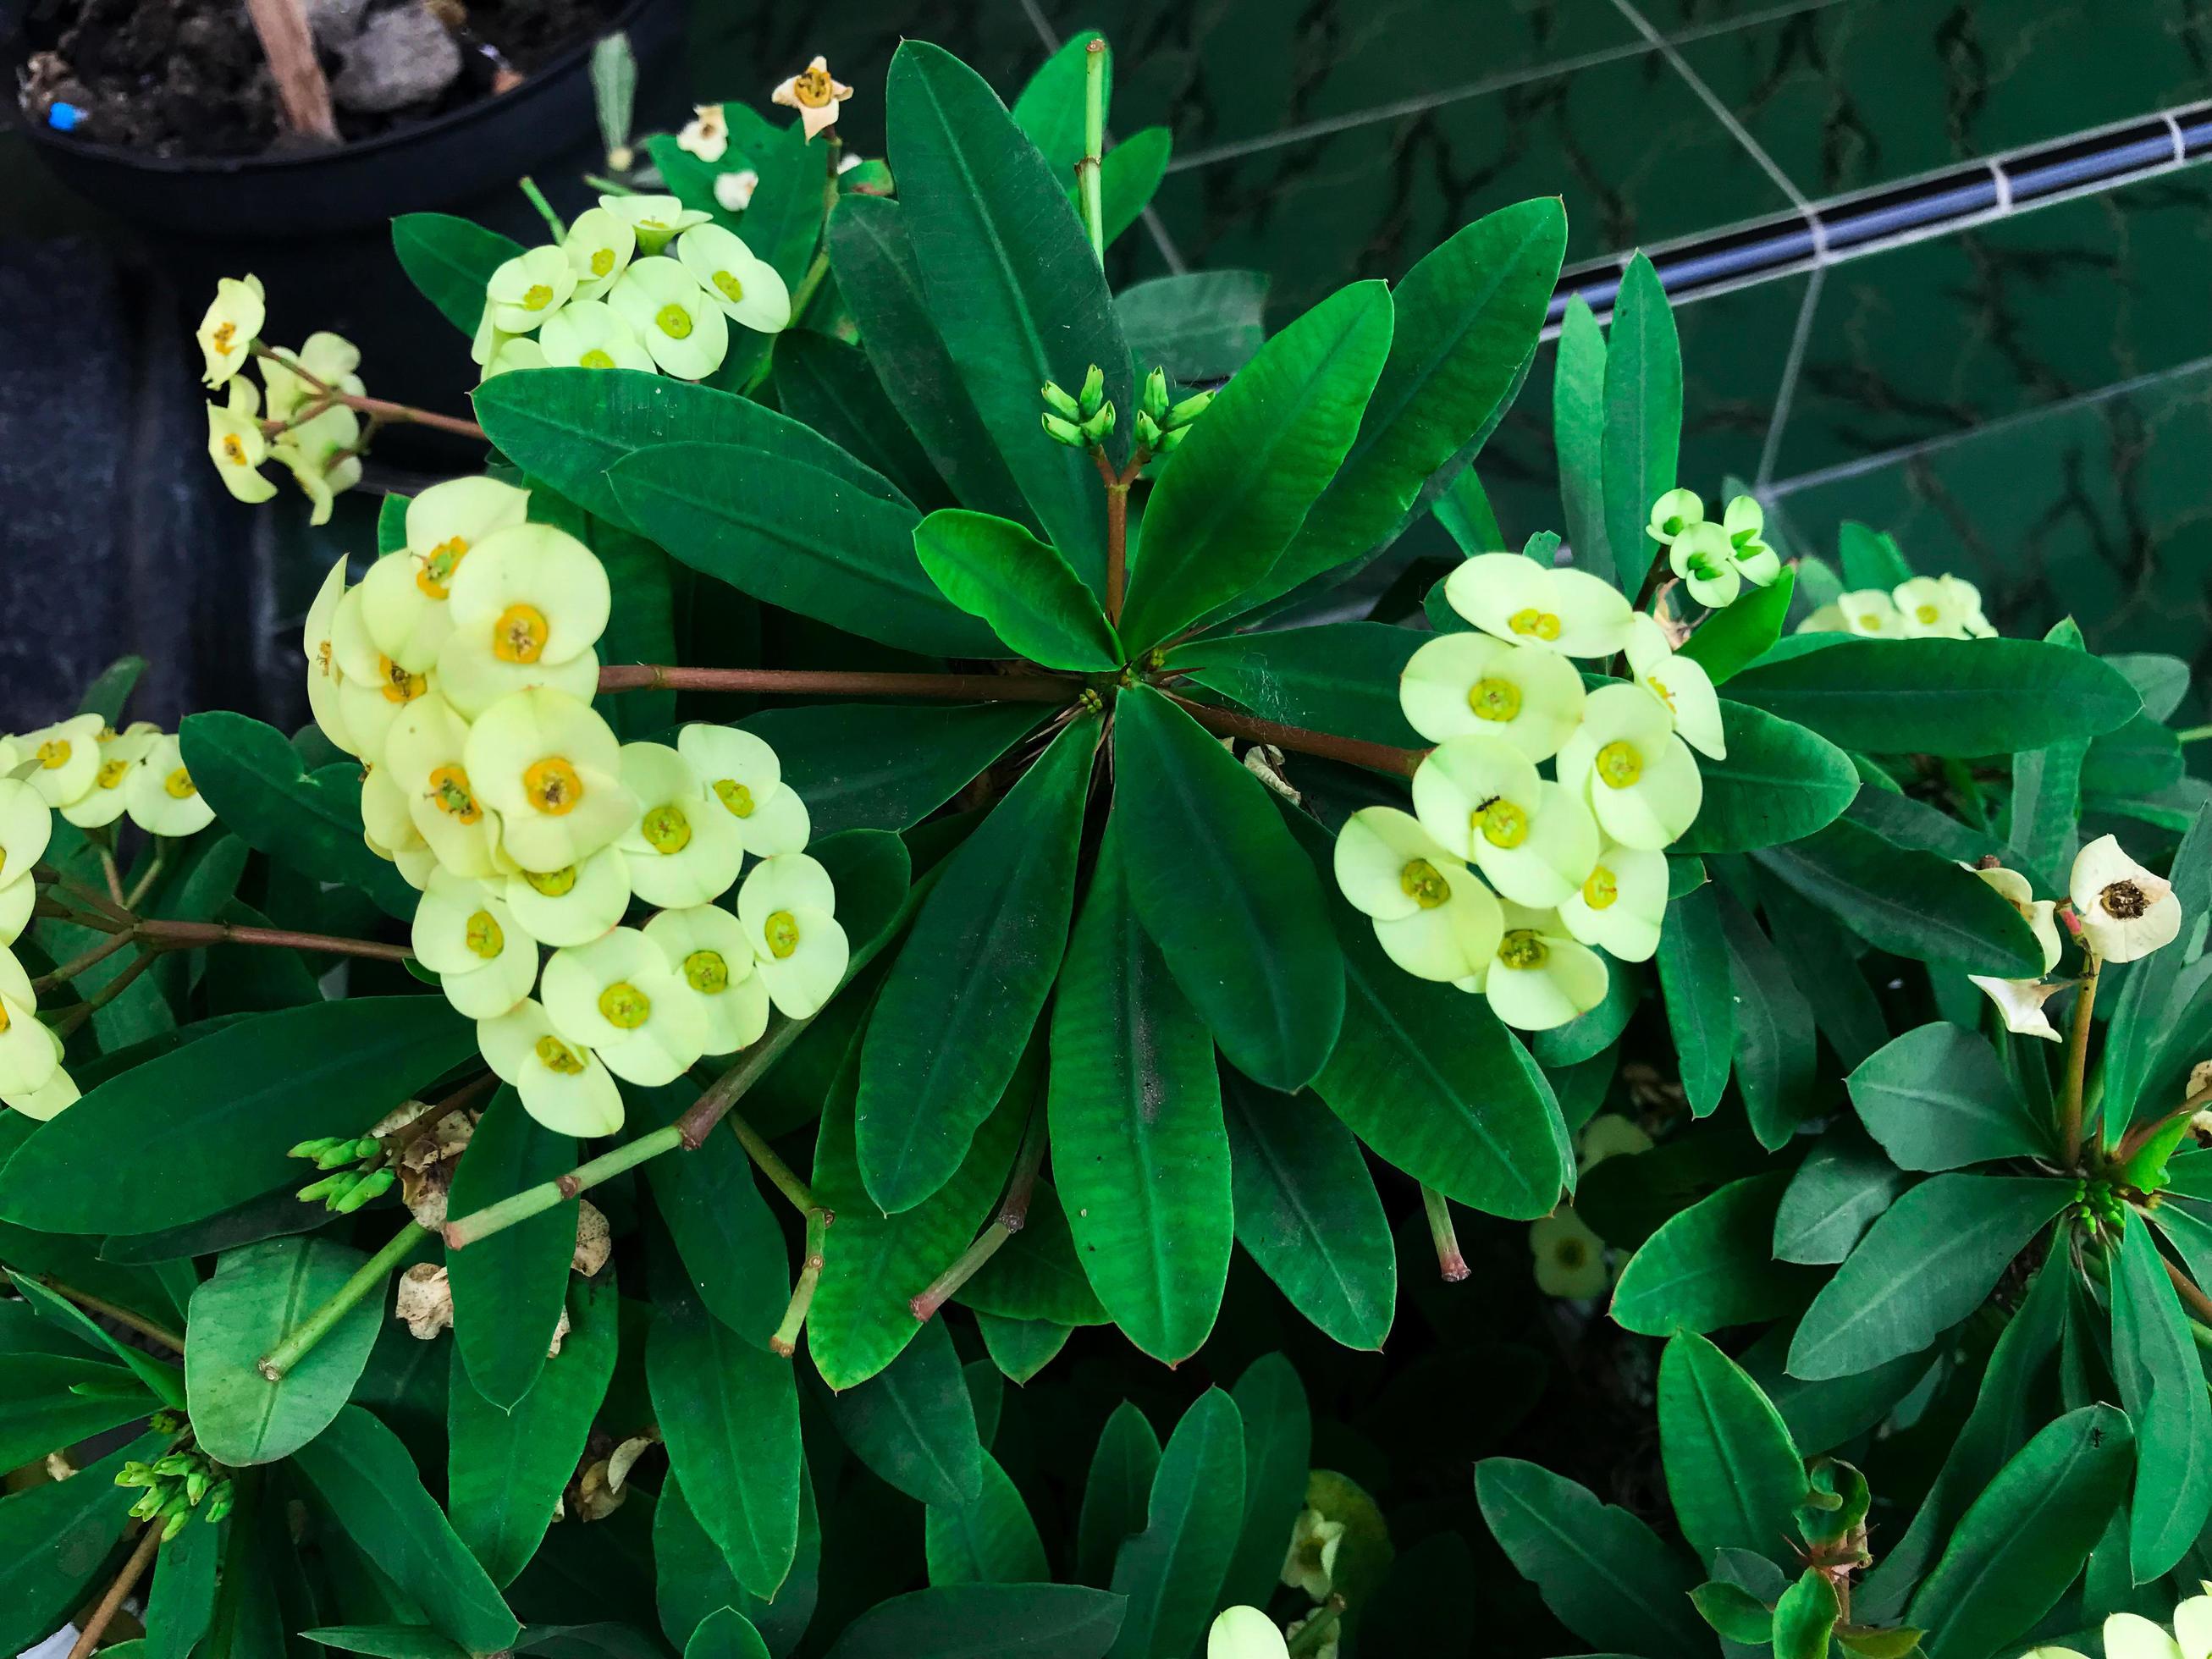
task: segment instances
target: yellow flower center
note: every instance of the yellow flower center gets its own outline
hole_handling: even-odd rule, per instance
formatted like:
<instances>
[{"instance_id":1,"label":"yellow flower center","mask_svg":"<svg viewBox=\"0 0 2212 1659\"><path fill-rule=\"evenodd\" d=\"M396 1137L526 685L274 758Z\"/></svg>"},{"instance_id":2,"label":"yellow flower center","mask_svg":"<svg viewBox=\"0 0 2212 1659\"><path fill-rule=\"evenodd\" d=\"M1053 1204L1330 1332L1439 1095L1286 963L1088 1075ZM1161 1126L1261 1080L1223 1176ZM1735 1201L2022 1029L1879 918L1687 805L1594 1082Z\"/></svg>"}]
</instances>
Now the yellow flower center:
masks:
<instances>
[{"instance_id":1,"label":"yellow flower center","mask_svg":"<svg viewBox=\"0 0 2212 1659\"><path fill-rule=\"evenodd\" d=\"M689 337L694 329L690 313L682 306L672 301L663 306L655 314L655 324L666 336L679 340Z\"/></svg>"},{"instance_id":2,"label":"yellow flower center","mask_svg":"<svg viewBox=\"0 0 2212 1659\"><path fill-rule=\"evenodd\" d=\"M1870 611L1861 614L1859 620L1862 629L1869 632L1878 631L1881 624L1880 614Z\"/></svg>"},{"instance_id":3,"label":"yellow flower center","mask_svg":"<svg viewBox=\"0 0 2212 1659\"><path fill-rule=\"evenodd\" d=\"M795 916L788 910L780 910L769 916L764 926L765 939L771 953L779 960L788 958L797 950L799 941L799 929Z\"/></svg>"},{"instance_id":4,"label":"yellow flower center","mask_svg":"<svg viewBox=\"0 0 2212 1659\"><path fill-rule=\"evenodd\" d=\"M1531 929L1515 929L1505 933L1498 950L1498 960L1504 967L1516 970L1530 970L1541 967L1548 954L1548 950L1542 939Z\"/></svg>"},{"instance_id":5,"label":"yellow flower center","mask_svg":"<svg viewBox=\"0 0 2212 1659\"><path fill-rule=\"evenodd\" d=\"M457 535L441 544L424 556L414 579L419 590L432 599L443 600L448 597L450 582L453 574L469 550L469 544L464 538Z\"/></svg>"},{"instance_id":6,"label":"yellow flower center","mask_svg":"<svg viewBox=\"0 0 2212 1659\"><path fill-rule=\"evenodd\" d=\"M592 348L583 354L579 360L579 366L592 368L610 368L616 366L614 358L605 350L598 348Z\"/></svg>"},{"instance_id":7,"label":"yellow flower center","mask_svg":"<svg viewBox=\"0 0 2212 1659\"><path fill-rule=\"evenodd\" d=\"M564 816L574 809L584 795L584 787L575 767L563 757L550 757L533 763L526 769L523 779L526 797L533 809L549 816Z\"/></svg>"},{"instance_id":8,"label":"yellow flower center","mask_svg":"<svg viewBox=\"0 0 2212 1659\"><path fill-rule=\"evenodd\" d=\"M1613 872L1601 865L1595 868L1582 887L1582 896L1586 904L1594 910L1604 910L1617 902L1619 896L1616 878Z\"/></svg>"},{"instance_id":9,"label":"yellow flower center","mask_svg":"<svg viewBox=\"0 0 2212 1659\"><path fill-rule=\"evenodd\" d=\"M172 769L164 780L163 787L166 793L173 799L180 800L190 799L199 793L186 768L180 765Z\"/></svg>"},{"instance_id":10,"label":"yellow flower center","mask_svg":"<svg viewBox=\"0 0 2212 1659\"><path fill-rule=\"evenodd\" d=\"M495 958L502 952L504 945L503 931L497 921L488 910L477 909L468 918L464 939L471 952L486 960Z\"/></svg>"},{"instance_id":11,"label":"yellow flower center","mask_svg":"<svg viewBox=\"0 0 2212 1659\"><path fill-rule=\"evenodd\" d=\"M1534 607L1528 607L1514 613L1508 620L1509 629L1515 634L1553 641L1559 637L1561 631L1560 620L1557 615L1541 611Z\"/></svg>"},{"instance_id":12,"label":"yellow flower center","mask_svg":"<svg viewBox=\"0 0 2212 1659\"><path fill-rule=\"evenodd\" d=\"M482 809L474 798L465 769L449 765L434 769L429 778L429 796L438 809L465 824L473 824L482 820Z\"/></svg>"},{"instance_id":13,"label":"yellow flower center","mask_svg":"<svg viewBox=\"0 0 2212 1659\"><path fill-rule=\"evenodd\" d=\"M526 308L535 311L543 309L553 301L554 289L546 283L534 283L523 294L522 303Z\"/></svg>"},{"instance_id":14,"label":"yellow flower center","mask_svg":"<svg viewBox=\"0 0 2212 1659\"><path fill-rule=\"evenodd\" d=\"M96 775L96 784L101 789L111 790L118 787L129 774L131 763L126 761L112 759L102 763Z\"/></svg>"},{"instance_id":15,"label":"yellow flower center","mask_svg":"<svg viewBox=\"0 0 2212 1659\"><path fill-rule=\"evenodd\" d=\"M41 743L36 751L36 757L44 769L58 769L68 763L71 757L72 746L67 738L51 738Z\"/></svg>"},{"instance_id":16,"label":"yellow flower center","mask_svg":"<svg viewBox=\"0 0 2212 1659\"><path fill-rule=\"evenodd\" d=\"M732 303L741 302L744 298L743 283L732 272L718 270L713 273L712 280L718 290Z\"/></svg>"},{"instance_id":17,"label":"yellow flower center","mask_svg":"<svg viewBox=\"0 0 2212 1659\"><path fill-rule=\"evenodd\" d=\"M1428 860L1415 858L1401 868L1401 884L1402 891L1424 909L1437 908L1449 901L1452 893L1448 881Z\"/></svg>"},{"instance_id":18,"label":"yellow flower center","mask_svg":"<svg viewBox=\"0 0 2212 1659\"><path fill-rule=\"evenodd\" d=\"M640 831L647 842L659 854L670 854L682 851L692 839L692 829L681 805L671 801L656 807L643 815Z\"/></svg>"},{"instance_id":19,"label":"yellow flower center","mask_svg":"<svg viewBox=\"0 0 2212 1659\"><path fill-rule=\"evenodd\" d=\"M576 867L573 865L549 872L523 872L523 878L536 891L544 896L556 897L565 896L574 889L577 879Z\"/></svg>"},{"instance_id":20,"label":"yellow flower center","mask_svg":"<svg viewBox=\"0 0 2212 1659\"><path fill-rule=\"evenodd\" d=\"M222 441L222 445L226 459L231 464L242 465L249 464L246 452L240 437L234 434L225 434Z\"/></svg>"},{"instance_id":21,"label":"yellow flower center","mask_svg":"<svg viewBox=\"0 0 2212 1659\"><path fill-rule=\"evenodd\" d=\"M7 849L3 847L0 847L0 875L4 875L8 862L8 857Z\"/></svg>"},{"instance_id":22,"label":"yellow flower center","mask_svg":"<svg viewBox=\"0 0 2212 1659\"><path fill-rule=\"evenodd\" d=\"M1916 617L1923 625L1933 625L1938 621L1940 614L1938 608L1932 604L1923 603L1915 608Z\"/></svg>"},{"instance_id":23,"label":"yellow flower center","mask_svg":"<svg viewBox=\"0 0 2212 1659\"><path fill-rule=\"evenodd\" d=\"M611 272L617 255L611 247L602 247L594 251L590 257L589 268L595 277L605 277Z\"/></svg>"},{"instance_id":24,"label":"yellow flower center","mask_svg":"<svg viewBox=\"0 0 2212 1659\"><path fill-rule=\"evenodd\" d=\"M586 1071L585 1057L574 1048L555 1036L549 1034L540 1037L533 1047L536 1056L550 1071L566 1075L577 1075Z\"/></svg>"},{"instance_id":25,"label":"yellow flower center","mask_svg":"<svg viewBox=\"0 0 2212 1659\"><path fill-rule=\"evenodd\" d=\"M802 106L811 108L823 108L833 100L834 82L826 70L809 68L793 77L793 94Z\"/></svg>"},{"instance_id":26,"label":"yellow flower center","mask_svg":"<svg viewBox=\"0 0 2212 1659\"><path fill-rule=\"evenodd\" d=\"M380 656L380 676L383 682L382 694L386 701L396 703L406 703L422 696L427 688L426 677L406 671L387 657Z\"/></svg>"},{"instance_id":27,"label":"yellow flower center","mask_svg":"<svg viewBox=\"0 0 2212 1659\"><path fill-rule=\"evenodd\" d=\"M550 634L550 625L542 611L528 604L518 603L508 606L495 622L492 632L493 653L502 661L526 665L540 659Z\"/></svg>"},{"instance_id":28,"label":"yellow flower center","mask_svg":"<svg viewBox=\"0 0 2212 1659\"><path fill-rule=\"evenodd\" d=\"M1620 789L1634 785L1641 776L1643 759L1636 747L1625 739L1616 739L1603 745L1595 757L1595 770L1600 780L1611 787Z\"/></svg>"},{"instance_id":29,"label":"yellow flower center","mask_svg":"<svg viewBox=\"0 0 2212 1659\"><path fill-rule=\"evenodd\" d=\"M4 1003L0 1003L0 1034L9 1030L11 1021Z\"/></svg>"},{"instance_id":30,"label":"yellow flower center","mask_svg":"<svg viewBox=\"0 0 2212 1659\"><path fill-rule=\"evenodd\" d=\"M1674 695L1666 684L1655 676L1646 675L1644 684L1671 709L1675 708Z\"/></svg>"},{"instance_id":31,"label":"yellow flower center","mask_svg":"<svg viewBox=\"0 0 2212 1659\"><path fill-rule=\"evenodd\" d=\"M1471 711L1479 718L1486 721L1504 723L1515 720L1522 708L1522 695L1517 686L1510 681L1494 677L1486 677L1474 683L1467 695Z\"/></svg>"},{"instance_id":32,"label":"yellow flower center","mask_svg":"<svg viewBox=\"0 0 2212 1659\"><path fill-rule=\"evenodd\" d=\"M218 325L212 332L211 342L218 354L227 356L233 350L236 332L236 324L233 321L226 320Z\"/></svg>"},{"instance_id":33,"label":"yellow flower center","mask_svg":"<svg viewBox=\"0 0 2212 1659\"><path fill-rule=\"evenodd\" d=\"M618 981L605 988L597 1001L599 1011L610 1024L622 1030L635 1030L645 1024L650 1015L652 1006L649 997L627 981Z\"/></svg>"},{"instance_id":34,"label":"yellow flower center","mask_svg":"<svg viewBox=\"0 0 2212 1659\"><path fill-rule=\"evenodd\" d=\"M1530 829L1530 817L1523 808L1501 797L1496 798L1479 807L1471 814L1471 827L1478 829L1488 842L1502 848L1513 848L1526 841Z\"/></svg>"},{"instance_id":35,"label":"yellow flower center","mask_svg":"<svg viewBox=\"0 0 2212 1659\"><path fill-rule=\"evenodd\" d=\"M683 961L683 970L688 984L694 989L703 994L714 994L726 991L730 982L727 963L721 954L711 950L702 949L689 953Z\"/></svg>"},{"instance_id":36,"label":"yellow flower center","mask_svg":"<svg viewBox=\"0 0 2212 1659\"><path fill-rule=\"evenodd\" d=\"M732 814L743 818L750 817L755 810L755 801L748 787L732 779L715 781L712 787L715 794Z\"/></svg>"}]
</instances>

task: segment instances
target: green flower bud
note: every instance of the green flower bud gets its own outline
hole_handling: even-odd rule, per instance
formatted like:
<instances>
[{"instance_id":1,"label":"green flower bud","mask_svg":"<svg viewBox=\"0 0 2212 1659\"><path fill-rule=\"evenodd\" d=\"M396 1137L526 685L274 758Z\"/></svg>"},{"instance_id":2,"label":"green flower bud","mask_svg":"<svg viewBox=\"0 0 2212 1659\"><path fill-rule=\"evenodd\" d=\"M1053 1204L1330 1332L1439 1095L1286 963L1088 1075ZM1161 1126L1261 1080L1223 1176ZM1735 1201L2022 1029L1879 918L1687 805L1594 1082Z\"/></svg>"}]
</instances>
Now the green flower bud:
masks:
<instances>
[{"instance_id":1,"label":"green flower bud","mask_svg":"<svg viewBox=\"0 0 2212 1659\"><path fill-rule=\"evenodd\" d=\"M339 1142L336 1137L322 1137L299 1142L289 1151L287 1157L295 1158L313 1159Z\"/></svg>"},{"instance_id":2,"label":"green flower bud","mask_svg":"<svg viewBox=\"0 0 2212 1659\"><path fill-rule=\"evenodd\" d=\"M1156 423L1166 416L1170 407L1168 380L1163 368L1155 367L1147 376L1143 391L1143 410Z\"/></svg>"},{"instance_id":3,"label":"green flower bud","mask_svg":"<svg viewBox=\"0 0 2212 1659\"><path fill-rule=\"evenodd\" d=\"M313 1161L318 1169L326 1170L350 1168L358 1159L351 1140L342 1140L334 1143L318 1154Z\"/></svg>"},{"instance_id":4,"label":"green flower bud","mask_svg":"<svg viewBox=\"0 0 2212 1659\"><path fill-rule=\"evenodd\" d=\"M203 1513L210 1523L218 1522L226 1518L234 1505L229 1492L226 1491L210 1498Z\"/></svg>"},{"instance_id":5,"label":"green flower bud","mask_svg":"<svg viewBox=\"0 0 2212 1659\"><path fill-rule=\"evenodd\" d=\"M148 1519L160 1509L163 1499L158 1488L145 1492L136 1501L128 1512L129 1517L136 1519Z\"/></svg>"},{"instance_id":6,"label":"green flower bud","mask_svg":"<svg viewBox=\"0 0 2212 1659\"><path fill-rule=\"evenodd\" d=\"M189 1420L183 1413L169 1408L162 1408L151 1414L149 1419L149 1427L156 1432L169 1435L174 1435L182 1431L188 1426Z\"/></svg>"},{"instance_id":7,"label":"green flower bud","mask_svg":"<svg viewBox=\"0 0 2212 1659\"><path fill-rule=\"evenodd\" d=\"M126 1462L118 1471L114 1478L114 1486L125 1488L142 1487L151 1486L154 1478L149 1466L142 1462L132 1460Z\"/></svg>"},{"instance_id":8,"label":"green flower bud","mask_svg":"<svg viewBox=\"0 0 2212 1659\"><path fill-rule=\"evenodd\" d=\"M185 1477L185 1488L190 1504L196 1506L202 1501L211 1482L211 1478L208 1470L202 1467L192 1471Z\"/></svg>"},{"instance_id":9,"label":"green flower bud","mask_svg":"<svg viewBox=\"0 0 2212 1659\"><path fill-rule=\"evenodd\" d=\"M1045 403L1055 414L1072 421L1080 418L1080 409L1077 401L1054 382L1048 380L1041 389L1041 394Z\"/></svg>"},{"instance_id":10,"label":"green flower bud","mask_svg":"<svg viewBox=\"0 0 2212 1659\"><path fill-rule=\"evenodd\" d=\"M354 1178L349 1170L330 1175L300 1189L296 1195L300 1200L310 1202L328 1200L337 1194L343 1192Z\"/></svg>"},{"instance_id":11,"label":"green flower bud","mask_svg":"<svg viewBox=\"0 0 2212 1659\"><path fill-rule=\"evenodd\" d=\"M188 1509L173 1513L164 1523L161 1537L164 1543L173 1540L190 1520L191 1512Z\"/></svg>"},{"instance_id":12,"label":"green flower bud","mask_svg":"<svg viewBox=\"0 0 2212 1659\"><path fill-rule=\"evenodd\" d=\"M391 1188L395 1179L394 1171L387 1169L376 1171L362 1178L349 1191L331 1206L337 1214L350 1213L368 1203Z\"/></svg>"},{"instance_id":13,"label":"green flower bud","mask_svg":"<svg viewBox=\"0 0 2212 1659\"><path fill-rule=\"evenodd\" d=\"M1201 392L1173 405L1167 412L1164 425L1170 429L1188 425L1204 413L1213 399L1214 393Z\"/></svg>"},{"instance_id":14,"label":"green flower bud","mask_svg":"<svg viewBox=\"0 0 2212 1659\"><path fill-rule=\"evenodd\" d=\"M384 1151L383 1144L374 1135L363 1135L354 1143L354 1150L357 1158L367 1159L380 1156Z\"/></svg>"},{"instance_id":15,"label":"green flower bud","mask_svg":"<svg viewBox=\"0 0 2212 1659\"><path fill-rule=\"evenodd\" d=\"M1080 430L1085 439L1091 444L1098 443L1115 429L1116 418L1115 405L1109 402L1103 404L1083 422Z\"/></svg>"},{"instance_id":16,"label":"green flower bud","mask_svg":"<svg viewBox=\"0 0 2212 1659\"><path fill-rule=\"evenodd\" d=\"M1095 362L1088 369L1081 387L1079 400L1081 415L1086 420L1097 414L1104 403L1104 381L1103 371Z\"/></svg>"},{"instance_id":17,"label":"green flower bud","mask_svg":"<svg viewBox=\"0 0 2212 1659\"><path fill-rule=\"evenodd\" d=\"M1042 415L1042 427L1056 441L1072 447L1083 447L1085 441L1080 429L1070 422L1049 412Z\"/></svg>"},{"instance_id":18,"label":"green flower bud","mask_svg":"<svg viewBox=\"0 0 2212 1659\"><path fill-rule=\"evenodd\" d=\"M1134 431L1138 443L1147 449L1158 449L1162 434L1155 418L1149 411L1140 410L1136 418Z\"/></svg>"},{"instance_id":19,"label":"green flower bud","mask_svg":"<svg viewBox=\"0 0 2212 1659\"><path fill-rule=\"evenodd\" d=\"M1188 427L1170 428L1164 431L1156 451L1162 455L1171 454L1188 434Z\"/></svg>"},{"instance_id":20,"label":"green flower bud","mask_svg":"<svg viewBox=\"0 0 2212 1659\"><path fill-rule=\"evenodd\" d=\"M187 1473L196 1466L196 1462L189 1454L173 1453L163 1456L151 1466L154 1474L158 1476L180 1476Z\"/></svg>"}]
</instances>

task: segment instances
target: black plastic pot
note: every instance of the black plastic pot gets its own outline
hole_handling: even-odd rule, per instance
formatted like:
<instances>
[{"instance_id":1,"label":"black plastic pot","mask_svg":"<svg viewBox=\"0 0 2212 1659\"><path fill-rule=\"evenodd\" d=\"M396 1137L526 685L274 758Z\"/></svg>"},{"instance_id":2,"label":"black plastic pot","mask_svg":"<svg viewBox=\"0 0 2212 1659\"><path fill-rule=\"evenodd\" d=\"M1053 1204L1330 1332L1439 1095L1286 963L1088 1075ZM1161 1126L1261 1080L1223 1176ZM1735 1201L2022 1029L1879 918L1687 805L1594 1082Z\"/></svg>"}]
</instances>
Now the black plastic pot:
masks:
<instances>
[{"instance_id":1,"label":"black plastic pot","mask_svg":"<svg viewBox=\"0 0 2212 1659\"><path fill-rule=\"evenodd\" d=\"M123 220L212 238L267 240L318 235L380 223L398 213L441 207L512 183L593 129L594 112L588 65L592 43L587 40L564 50L513 90L362 142L309 155L224 158L163 157L79 140L25 118L11 94L7 106L58 179ZM638 58L648 60L673 46L684 28L682 0L634 0L612 27L629 34ZM20 34L9 42L9 82L24 51Z\"/></svg>"}]
</instances>

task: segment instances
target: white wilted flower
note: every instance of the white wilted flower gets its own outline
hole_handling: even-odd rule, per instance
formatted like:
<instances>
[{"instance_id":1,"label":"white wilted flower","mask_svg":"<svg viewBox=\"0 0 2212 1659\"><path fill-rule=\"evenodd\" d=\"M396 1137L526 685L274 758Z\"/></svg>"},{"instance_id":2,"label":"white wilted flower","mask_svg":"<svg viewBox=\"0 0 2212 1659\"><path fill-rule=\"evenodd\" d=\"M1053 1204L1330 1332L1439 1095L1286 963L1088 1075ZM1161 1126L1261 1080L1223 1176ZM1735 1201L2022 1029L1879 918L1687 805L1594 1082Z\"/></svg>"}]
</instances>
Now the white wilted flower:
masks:
<instances>
[{"instance_id":1,"label":"white wilted flower","mask_svg":"<svg viewBox=\"0 0 2212 1659\"><path fill-rule=\"evenodd\" d=\"M2110 834L2083 846L2073 865L2069 882L2069 898L2089 945L2103 961L2134 961L2162 947L2178 936L2183 918L2171 884L2129 857Z\"/></svg>"}]
</instances>

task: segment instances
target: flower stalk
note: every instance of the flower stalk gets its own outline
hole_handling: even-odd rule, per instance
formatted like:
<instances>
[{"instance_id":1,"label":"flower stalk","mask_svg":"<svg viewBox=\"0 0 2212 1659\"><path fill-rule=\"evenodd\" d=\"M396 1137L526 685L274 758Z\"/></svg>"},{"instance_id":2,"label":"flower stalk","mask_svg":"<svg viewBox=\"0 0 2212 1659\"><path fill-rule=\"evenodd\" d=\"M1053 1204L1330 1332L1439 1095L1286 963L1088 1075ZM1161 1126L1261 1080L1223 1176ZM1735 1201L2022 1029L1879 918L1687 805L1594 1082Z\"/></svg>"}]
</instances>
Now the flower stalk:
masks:
<instances>
[{"instance_id":1,"label":"flower stalk","mask_svg":"<svg viewBox=\"0 0 2212 1659\"><path fill-rule=\"evenodd\" d=\"M1017 1232L1023 1230L1046 1149L1045 1119L1042 1111L1033 1108L1005 1195L994 1220L948 1268L924 1291L909 1300L909 1307L918 1322L926 1322Z\"/></svg>"},{"instance_id":2,"label":"flower stalk","mask_svg":"<svg viewBox=\"0 0 2212 1659\"><path fill-rule=\"evenodd\" d=\"M357 1269L330 1299L314 1310L277 1345L258 1362L259 1375L271 1382L281 1382L336 1326L349 1310L373 1291L380 1292L386 1278L428 1236L428 1230L410 1219L384 1247Z\"/></svg>"},{"instance_id":3,"label":"flower stalk","mask_svg":"<svg viewBox=\"0 0 2212 1659\"><path fill-rule=\"evenodd\" d=\"M2083 939L2087 961L2073 1006L2067 1042L2065 1085L2061 1102L2061 1132L2066 1167L2071 1168L2078 1164L2081 1154L2087 1049L2100 969L2100 955Z\"/></svg>"}]
</instances>

